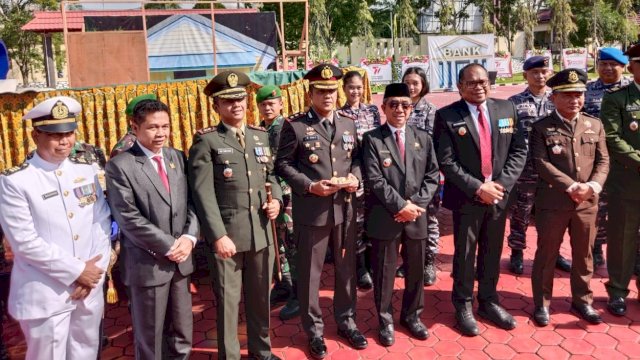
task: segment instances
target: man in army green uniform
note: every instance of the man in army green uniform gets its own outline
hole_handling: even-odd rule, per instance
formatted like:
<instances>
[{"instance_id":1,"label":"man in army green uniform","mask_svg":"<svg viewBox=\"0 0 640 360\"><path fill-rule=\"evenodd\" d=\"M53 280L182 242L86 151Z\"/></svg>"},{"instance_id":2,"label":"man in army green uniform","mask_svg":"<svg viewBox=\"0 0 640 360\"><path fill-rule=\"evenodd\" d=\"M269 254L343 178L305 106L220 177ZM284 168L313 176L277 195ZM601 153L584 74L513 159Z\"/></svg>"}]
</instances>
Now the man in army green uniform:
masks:
<instances>
[{"instance_id":1,"label":"man in army green uniform","mask_svg":"<svg viewBox=\"0 0 640 360\"><path fill-rule=\"evenodd\" d=\"M592 116L600 118L600 113L603 97L606 92L614 91L629 84L631 80L623 76L624 69L628 62L628 58L623 54L621 50L614 48L601 48L598 53L598 60L596 68L598 73L599 79L587 83L587 90L585 94L585 102L583 111ZM602 246L606 242L607 236L606 228L608 209L607 193L604 190L599 197L597 221L597 233L593 251L594 267L600 266L604 265L604 260Z\"/></svg>"},{"instance_id":2,"label":"man in army green uniform","mask_svg":"<svg viewBox=\"0 0 640 360\"><path fill-rule=\"evenodd\" d=\"M633 273L636 254L638 229L640 225L640 63L640 45L634 45L625 52L630 62L628 69L633 74L634 82L615 91L604 95L600 115L605 128L608 148L611 159L610 174L606 184L609 200L609 218L615 220L608 223L607 232L607 266L609 281L605 284L609 297L607 308L613 315L622 316L627 312L625 299L629 292L628 286Z\"/></svg>"},{"instance_id":3,"label":"man in army green uniform","mask_svg":"<svg viewBox=\"0 0 640 360\"><path fill-rule=\"evenodd\" d=\"M251 126L244 123L247 106L247 94L245 88L251 82L246 74L233 71L223 71L214 77L204 89L204 93L214 99L214 110L219 114L221 122L216 126L198 130L190 150L189 163L189 179L202 233L213 250L208 252L217 307L217 330L219 359L240 359L240 346L238 337L239 303L243 293L247 322L248 349L250 357L257 359L278 359L271 351L269 332L270 309L269 296L274 264L273 238L269 222L277 217L280 211L281 191L274 173L267 132L262 128ZM273 200L267 201L266 184L272 184Z\"/></svg>"},{"instance_id":4,"label":"man in army green uniform","mask_svg":"<svg viewBox=\"0 0 640 360\"><path fill-rule=\"evenodd\" d=\"M297 276L296 271L296 246L293 240L293 230L291 194L291 189L283 179L277 176L282 192L283 202L283 208L276 221L282 279L277 281L272 291L270 301L272 306L286 300L286 304L280 311L279 316L281 320L289 320L299 315L299 303L297 298L296 289ZM256 99L261 119L260 126L266 129L269 135L269 142L273 158L276 157L282 126L285 119L281 114L283 106L280 87L273 85L265 85L256 92Z\"/></svg>"},{"instance_id":5,"label":"man in army green uniform","mask_svg":"<svg viewBox=\"0 0 640 360\"><path fill-rule=\"evenodd\" d=\"M127 150L132 147L136 140L135 135L131 129L130 124L129 124L127 133L118 141L111 151L110 158L115 156ZM125 113L129 122L132 120L133 112L136 105L142 101L147 100L157 100L156 94L144 94L133 98L128 104L125 110Z\"/></svg>"}]
</instances>

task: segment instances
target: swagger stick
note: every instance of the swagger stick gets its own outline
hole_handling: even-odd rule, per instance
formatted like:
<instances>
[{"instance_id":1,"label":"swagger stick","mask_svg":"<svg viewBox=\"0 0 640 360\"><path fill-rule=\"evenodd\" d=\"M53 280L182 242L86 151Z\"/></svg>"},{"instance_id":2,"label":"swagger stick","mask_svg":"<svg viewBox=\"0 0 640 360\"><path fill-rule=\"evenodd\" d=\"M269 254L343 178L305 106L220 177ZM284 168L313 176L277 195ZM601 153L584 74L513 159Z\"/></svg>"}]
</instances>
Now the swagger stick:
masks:
<instances>
[{"instance_id":1,"label":"swagger stick","mask_svg":"<svg viewBox=\"0 0 640 360\"><path fill-rule=\"evenodd\" d=\"M277 269L278 280L282 282L282 274L280 261L279 254L279 246L277 238L277 233L275 219L270 219L271 228L274 241L275 257L275 261ZM268 183L265 183L265 188L267 196L267 202L269 203L273 200L272 193L272 184Z\"/></svg>"}]
</instances>

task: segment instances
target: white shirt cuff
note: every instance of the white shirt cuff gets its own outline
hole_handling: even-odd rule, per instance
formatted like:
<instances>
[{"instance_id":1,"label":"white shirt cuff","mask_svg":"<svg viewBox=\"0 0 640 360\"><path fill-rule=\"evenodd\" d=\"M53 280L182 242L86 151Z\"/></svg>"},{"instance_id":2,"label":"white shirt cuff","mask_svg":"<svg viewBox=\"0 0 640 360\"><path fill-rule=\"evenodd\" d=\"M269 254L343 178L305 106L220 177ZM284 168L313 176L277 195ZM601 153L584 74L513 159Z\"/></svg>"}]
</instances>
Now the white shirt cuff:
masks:
<instances>
[{"instance_id":1,"label":"white shirt cuff","mask_svg":"<svg viewBox=\"0 0 640 360\"><path fill-rule=\"evenodd\" d=\"M602 186L598 183L594 181L590 181L586 183L592 188L595 194L599 194L602 190Z\"/></svg>"},{"instance_id":2,"label":"white shirt cuff","mask_svg":"<svg viewBox=\"0 0 640 360\"><path fill-rule=\"evenodd\" d=\"M579 184L576 182L572 183L567 189L566 192L570 193L576 189Z\"/></svg>"}]
</instances>

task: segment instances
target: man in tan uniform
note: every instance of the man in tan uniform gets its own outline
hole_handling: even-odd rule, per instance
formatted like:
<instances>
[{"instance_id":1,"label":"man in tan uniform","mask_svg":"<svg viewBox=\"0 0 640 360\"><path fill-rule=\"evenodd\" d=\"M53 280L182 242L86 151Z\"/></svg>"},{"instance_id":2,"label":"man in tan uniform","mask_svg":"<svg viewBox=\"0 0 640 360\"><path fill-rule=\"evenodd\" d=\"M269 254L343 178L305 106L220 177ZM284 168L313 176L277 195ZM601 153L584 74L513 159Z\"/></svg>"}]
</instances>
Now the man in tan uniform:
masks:
<instances>
[{"instance_id":1,"label":"man in tan uniform","mask_svg":"<svg viewBox=\"0 0 640 360\"><path fill-rule=\"evenodd\" d=\"M546 82L553 92L551 98L556 108L553 113L533 124L530 142L532 157L539 176L535 203L538 241L531 278L535 306L534 319L539 326L546 326L549 322L549 308L552 294L555 264L565 231L569 229L572 257L570 284L572 292L572 310L589 323L597 324L602 322L601 316L592 308L593 295L589 284L593 271L593 259L592 250L596 232L595 222L597 213L598 195L601 191L609 171L609 158L606 145L604 129L599 119L580 112L584 104L587 74L580 69L567 69L558 73Z\"/></svg>"}]
</instances>

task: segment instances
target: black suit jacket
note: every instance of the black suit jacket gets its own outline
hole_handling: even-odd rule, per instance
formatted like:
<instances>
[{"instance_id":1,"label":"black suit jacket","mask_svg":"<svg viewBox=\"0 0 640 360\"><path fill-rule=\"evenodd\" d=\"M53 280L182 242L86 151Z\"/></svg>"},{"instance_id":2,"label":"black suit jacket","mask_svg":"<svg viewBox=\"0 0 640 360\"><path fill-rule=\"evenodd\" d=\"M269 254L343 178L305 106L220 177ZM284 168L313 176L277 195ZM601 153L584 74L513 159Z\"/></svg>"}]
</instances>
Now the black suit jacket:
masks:
<instances>
[{"instance_id":1,"label":"black suit jacket","mask_svg":"<svg viewBox=\"0 0 640 360\"><path fill-rule=\"evenodd\" d=\"M464 99L460 100L441 109L436 112L434 132L435 146L441 170L445 177L443 204L446 208L453 210L462 210L468 206L485 206L476 199L475 194L484 181L481 171L481 163L479 145L479 137L476 125ZM488 98L487 104L491 125L493 167L492 180L502 185L506 190L506 196L497 206L503 209L507 206L508 197L523 169L527 155L527 150L524 134L517 130L517 114L514 106L510 101Z\"/></svg>"},{"instance_id":2,"label":"black suit jacket","mask_svg":"<svg viewBox=\"0 0 640 360\"><path fill-rule=\"evenodd\" d=\"M367 232L372 238L388 240L398 237L404 230L409 238L416 239L423 239L427 237L427 217L426 213L417 218L415 222L399 223L394 221L394 217L406 204L406 200L410 200L417 205L426 209L429 203L437 190L439 178L439 173L435 153L431 139L427 132L408 125L405 129L405 162L402 161L391 128L386 124L364 134L362 151L365 171L367 220L366 227Z\"/></svg>"},{"instance_id":3,"label":"black suit jacket","mask_svg":"<svg viewBox=\"0 0 640 360\"><path fill-rule=\"evenodd\" d=\"M131 286L157 286L170 281L176 268L176 263L169 260L165 255L178 237L184 234L198 236L199 226L190 195L186 174L186 157L182 151L167 147L163 149L164 165L167 174L171 192L167 192L152 164L152 160L148 158L137 143L131 148L110 160L106 166L106 173L108 200L113 215L124 235L123 242L123 249L126 269L124 283ZM184 277L193 272L193 263L190 255L189 259L177 265L177 268Z\"/></svg>"},{"instance_id":4,"label":"black suit jacket","mask_svg":"<svg viewBox=\"0 0 640 360\"><path fill-rule=\"evenodd\" d=\"M323 180L329 180L333 177L346 177L350 173L361 179L359 146L357 142L357 135L354 120L335 110L334 115L335 137L331 139L322 125L320 119L314 111L308 112L295 115L283 124L275 165L277 174L285 180L292 188L293 216L297 224L312 226L339 225L345 220L343 209L345 204L346 192L342 190L337 192L331 196L321 197L308 192L309 185L313 182Z\"/></svg>"}]
</instances>

